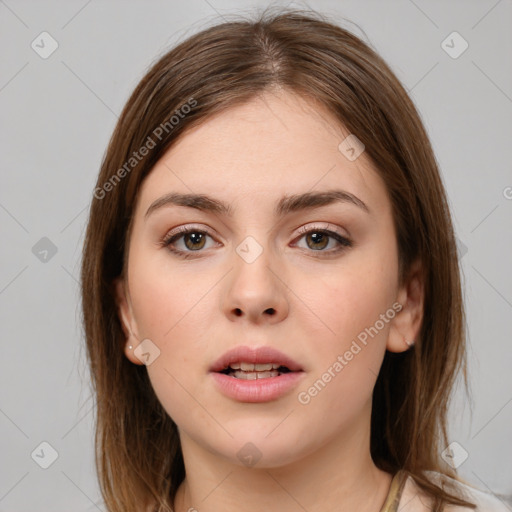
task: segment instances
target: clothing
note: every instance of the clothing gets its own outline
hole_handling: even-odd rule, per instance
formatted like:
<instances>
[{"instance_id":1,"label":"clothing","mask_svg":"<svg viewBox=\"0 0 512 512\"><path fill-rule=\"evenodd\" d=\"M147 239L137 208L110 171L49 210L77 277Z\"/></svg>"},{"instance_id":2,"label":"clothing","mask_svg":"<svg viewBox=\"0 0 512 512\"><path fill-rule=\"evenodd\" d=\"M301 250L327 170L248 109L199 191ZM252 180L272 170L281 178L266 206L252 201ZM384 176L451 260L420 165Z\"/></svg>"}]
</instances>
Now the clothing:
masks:
<instances>
[{"instance_id":1,"label":"clothing","mask_svg":"<svg viewBox=\"0 0 512 512\"><path fill-rule=\"evenodd\" d=\"M431 499L417 485L414 480L403 471L398 471L393 477L386 500L380 512L431 512ZM455 484L460 491L461 497L478 506L476 509L452 505L445 505L443 512L511 512L512 506L506 504L496 497L489 493L478 490L468 485L445 476L442 477ZM443 475L433 472L427 472L428 476L436 483L440 483L439 478ZM147 512L158 512L158 505L154 508L148 508Z\"/></svg>"},{"instance_id":2,"label":"clothing","mask_svg":"<svg viewBox=\"0 0 512 512\"><path fill-rule=\"evenodd\" d=\"M427 512L431 511L431 499L417 485L414 480L403 471L398 471L393 477L388 495L384 504L380 512ZM466 507L451 505L445 505L444 512L510 512L510 508L498 498L489 493L481 491L461 482L455 480L448 477L443 477L456 485L462 497L468 501L477 505L476 509ZM429 477L438 484L439 482L440 473L429 472Z\"/></svg>"}]
</instances>

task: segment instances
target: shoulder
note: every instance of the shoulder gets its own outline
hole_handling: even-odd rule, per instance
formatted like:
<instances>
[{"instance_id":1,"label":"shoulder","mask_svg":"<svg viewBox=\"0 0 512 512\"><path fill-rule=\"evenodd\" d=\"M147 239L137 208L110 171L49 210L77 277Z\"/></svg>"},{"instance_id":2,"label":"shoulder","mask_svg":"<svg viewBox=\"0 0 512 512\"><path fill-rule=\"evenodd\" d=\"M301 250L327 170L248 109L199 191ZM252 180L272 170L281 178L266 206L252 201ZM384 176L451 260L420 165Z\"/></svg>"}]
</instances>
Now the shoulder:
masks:
<instances>
[{"instance_id":1,"label":"shoulder","mask_svg":"<svg viewBox=\"0 0 512 512\"><path fill-rule=\"evenodd\" d=\"M493 494L475 488L470 485L435 472L429 472L428 475L435 483L441 483L441 476L444 481L451 484L462 498L476 505L476 509L461 506L449 505L445 505L445 512L510 512L511 509L506 504ZM431 498L426 495L417 485L412 477L408 477L405 483L397 512L427 512L431 511Z\"/></svg>"}]
</instances>

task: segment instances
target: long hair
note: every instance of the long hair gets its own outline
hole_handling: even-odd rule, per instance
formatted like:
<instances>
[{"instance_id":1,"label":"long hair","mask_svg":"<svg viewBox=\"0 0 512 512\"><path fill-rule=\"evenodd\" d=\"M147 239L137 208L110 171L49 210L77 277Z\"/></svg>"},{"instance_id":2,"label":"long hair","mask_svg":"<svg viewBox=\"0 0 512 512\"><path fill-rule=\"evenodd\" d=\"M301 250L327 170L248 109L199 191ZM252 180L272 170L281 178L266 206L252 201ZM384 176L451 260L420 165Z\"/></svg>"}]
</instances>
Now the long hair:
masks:
<instances>
[{"instance_id":1,"label":"long hair","mask_svg":"<svg viewBox=\"0 0 512 512\"><path fill-rule=\"evenodd\" d=\"M430 470L457 479L456 471L442 461L441 452L447 445L447 411L454 383L461 369L466 387L465 317L456 244L448 203L435 156L418 112L401 83L380 56L362 40L315 11L285 10L273 14L266 10L253 21L241 18L204 29L182 42L154 62L127 101L104 156L90 208L81 271L83 328L96 402L96 461L101 491L109 512L134 512L151 503L157 503L160 510L172 511L176 491L186 475L176 425L158 401L144 366L131 363L123 353L125 338L117 312L113 280L124 273L134 208L142 182L159 159L186 131L220 112L242 104L276 86L319 102L365 145L365 152L386 184L391 202L399 253L399 285L405 282L412 264L418 257L424 270L424 314L420 334L413 349L399 354L386 352L373 394L370 449L373 460L380 469L393 473L403 468L434 500L434 510L442 510L444 503L472 506L452 489L429 478Z\"/></svg>"}]
</instances>

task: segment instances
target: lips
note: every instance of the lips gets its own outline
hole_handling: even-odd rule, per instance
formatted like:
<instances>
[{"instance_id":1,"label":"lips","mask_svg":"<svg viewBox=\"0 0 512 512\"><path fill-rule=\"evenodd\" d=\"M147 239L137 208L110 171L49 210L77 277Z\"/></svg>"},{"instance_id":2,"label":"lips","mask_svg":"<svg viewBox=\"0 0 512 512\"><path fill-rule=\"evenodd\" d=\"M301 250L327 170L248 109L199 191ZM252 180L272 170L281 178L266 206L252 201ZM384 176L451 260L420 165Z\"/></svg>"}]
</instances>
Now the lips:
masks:
<instances>
[{"instance_id":1,"label":"lips","mask_svg":"<svg viewBox=\"0 0 512 512\"><path fill-rule=\"evenodd\" d=\"M302 367L295 361L278 350L268 346L253 348L246 346L238 346L222 355L210 368L210 372L225 372L230 371L231 366L252 369L251 366L248 367L241 364L244 363L250 365L260 365L270 364L278 367L280 372L298 372L303 371Z\"/></svg>"}]
</instances>

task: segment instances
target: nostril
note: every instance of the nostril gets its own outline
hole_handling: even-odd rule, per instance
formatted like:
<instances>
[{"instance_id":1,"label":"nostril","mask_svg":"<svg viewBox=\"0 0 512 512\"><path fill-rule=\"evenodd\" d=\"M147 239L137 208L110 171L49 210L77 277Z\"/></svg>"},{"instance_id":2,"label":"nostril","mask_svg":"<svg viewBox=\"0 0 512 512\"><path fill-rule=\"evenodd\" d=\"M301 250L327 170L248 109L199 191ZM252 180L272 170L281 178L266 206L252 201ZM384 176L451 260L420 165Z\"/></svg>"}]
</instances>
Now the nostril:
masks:
<instances>
[{"instance_id":1,"label":"nostril","mask_svg":"<svg viewBox=\"0 0 512 512\"><path fill-rule=\"evenodd\" d=\"M266 310L264 311L266 312L273 315L275 313L275 309L273 308L269 308Z\"/></svg>"}]
</instances>

